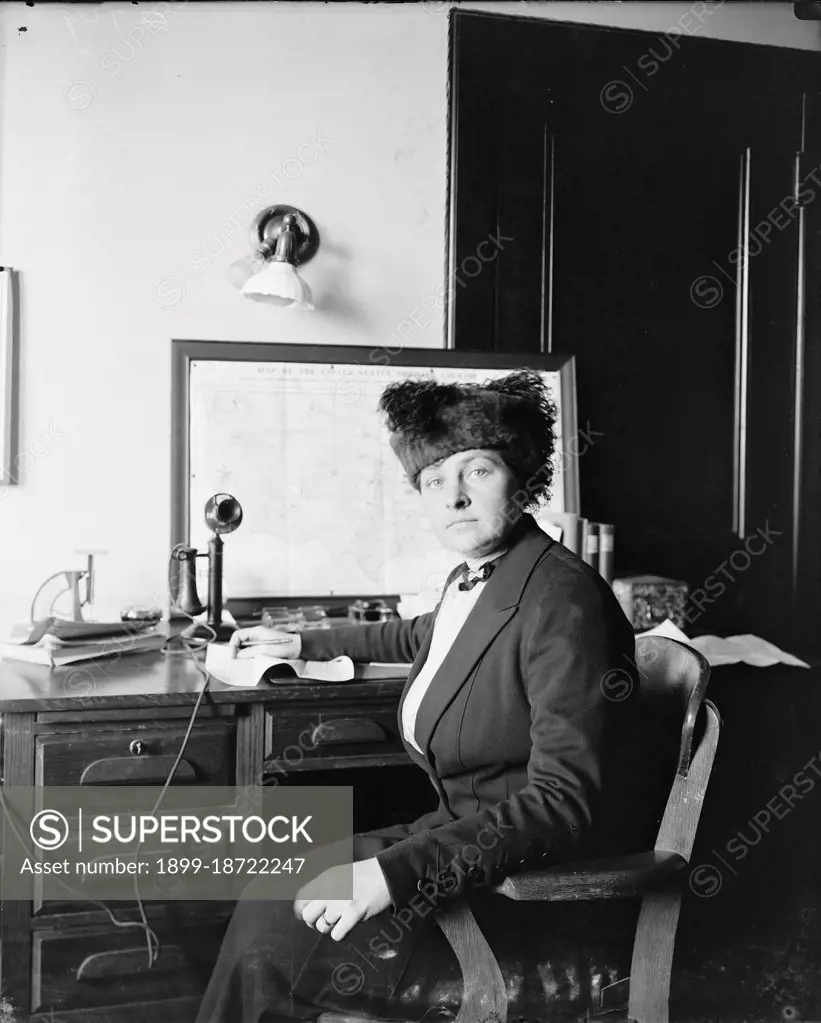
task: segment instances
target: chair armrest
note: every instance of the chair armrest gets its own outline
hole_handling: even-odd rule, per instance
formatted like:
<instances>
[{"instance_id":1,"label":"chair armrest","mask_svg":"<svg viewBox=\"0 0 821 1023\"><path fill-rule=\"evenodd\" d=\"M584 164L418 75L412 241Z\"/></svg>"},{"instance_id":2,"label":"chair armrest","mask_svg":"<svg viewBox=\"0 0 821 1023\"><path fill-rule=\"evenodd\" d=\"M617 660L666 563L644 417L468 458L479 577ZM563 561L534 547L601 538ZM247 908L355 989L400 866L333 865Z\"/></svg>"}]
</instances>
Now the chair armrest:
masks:
<instances>
[{"instance_id":1,"label":"chair armrest","mask_svg":"<svg viewBox=\"0 0 821 1023\"><path fill-rule=\"evenodd\" d=\"M687 861L676 852L652 851L628 856L562 863L551 868L509 875L502 884L493 888L494 892L515 900L528 901L557 901L629 898L639 896L649 889L661 887L675 879L687 865Z\"/></svg>"}]
</instances>

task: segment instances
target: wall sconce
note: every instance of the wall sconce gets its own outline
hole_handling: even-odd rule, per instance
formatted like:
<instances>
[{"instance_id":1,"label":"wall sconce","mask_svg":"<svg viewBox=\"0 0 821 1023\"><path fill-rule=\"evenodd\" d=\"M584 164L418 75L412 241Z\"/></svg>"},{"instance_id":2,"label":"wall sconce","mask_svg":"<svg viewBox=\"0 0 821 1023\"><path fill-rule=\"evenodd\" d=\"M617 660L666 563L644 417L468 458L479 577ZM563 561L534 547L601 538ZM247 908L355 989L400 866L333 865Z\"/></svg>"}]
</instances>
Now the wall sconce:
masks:
<instances>
[{"instance_id":1,"label":"wall sconce","mask_svg":"<svg viewBox=\"0 0 821 1023\"><path fill-rule=\"evenodd\" d=\"M316 226L307 215L298 209L285 205L267 207L256 217L253 232L258 248L250 258L237 260L228 269L229 279L246 297L281 307L313 309L311 290L298 274L296 267L312 259L319 246L319 236Z\"/></svg>"}]
</instances>

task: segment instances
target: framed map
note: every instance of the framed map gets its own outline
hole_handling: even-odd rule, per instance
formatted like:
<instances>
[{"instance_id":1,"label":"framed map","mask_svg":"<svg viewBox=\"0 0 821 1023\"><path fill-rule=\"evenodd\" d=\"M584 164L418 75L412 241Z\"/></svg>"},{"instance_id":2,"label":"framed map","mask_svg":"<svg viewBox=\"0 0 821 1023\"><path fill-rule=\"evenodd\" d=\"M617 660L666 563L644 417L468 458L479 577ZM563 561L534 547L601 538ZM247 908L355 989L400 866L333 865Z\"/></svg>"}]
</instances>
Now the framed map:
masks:
<instances>
[{"instance_id":1,"label":"framed map","mask_svg":"<svg viewBox=\"0 0 821 1023\"><path fill-rule=\"evenodd\" d=\"M184 541L204 550L209 534L202 517L205 503L215 492L231 493L243 506L243 525L225 539L224 588L226 597L334 597L353 594L364 597L435 592L461 557L441 547L426 524L417 492L410 486L392 449L377 404L384 386L396 380L431 376L443 382L482 382L526 365L543 373L560 413L556 434L557 467L549 508L559 511L578 511L578 468L567 441L576 431L573 359L555 356L499 357L441 350L414 349L390 359L385 348L173 341L172 545Z\"/></svg>"}]
</instances>

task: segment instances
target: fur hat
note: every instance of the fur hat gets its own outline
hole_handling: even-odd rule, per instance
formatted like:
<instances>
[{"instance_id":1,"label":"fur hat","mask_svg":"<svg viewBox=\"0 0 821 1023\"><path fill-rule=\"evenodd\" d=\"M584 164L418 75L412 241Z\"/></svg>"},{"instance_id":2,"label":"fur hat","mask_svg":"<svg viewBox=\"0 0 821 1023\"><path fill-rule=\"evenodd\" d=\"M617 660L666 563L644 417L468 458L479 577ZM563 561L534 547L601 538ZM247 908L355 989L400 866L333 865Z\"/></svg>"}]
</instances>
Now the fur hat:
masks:
<instances>
[{"instance_id":1,"label":"fur hat","mask_svg":"<svg viewBox=\"0 0 821 1023\"><path fill-rule=\"evenodd\" d=\"M543 377L535 370L523 369L481 384L448 384L429 379L400 381L387 386L380 397L379 410L385 413L391 444L413 486L419 490L419 477L423 468L460 451L477 448L496 450L526 488L530 499L535 502L547 494L552 478L553 429L557 416L556 405L550 400Z\"/></svg>"}]
</instances>

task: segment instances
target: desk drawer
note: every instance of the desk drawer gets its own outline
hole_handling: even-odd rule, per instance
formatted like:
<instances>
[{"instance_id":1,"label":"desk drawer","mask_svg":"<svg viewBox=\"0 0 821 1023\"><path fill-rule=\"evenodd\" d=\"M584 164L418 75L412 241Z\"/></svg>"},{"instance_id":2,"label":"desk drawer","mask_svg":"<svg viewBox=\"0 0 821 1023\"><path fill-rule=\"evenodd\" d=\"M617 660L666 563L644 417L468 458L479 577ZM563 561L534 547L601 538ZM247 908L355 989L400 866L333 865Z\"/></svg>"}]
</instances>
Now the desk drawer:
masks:
<instances>
[{"instance_id":1,"label":"desk drawer","mask_svg":"<svg viewBox=\"0 0 821 1023\"><path fill-rule=\"evenodd\" d=\"M320 710L306 709L298 710L266 709L265 744L265 775L283 775L291 771L313 769L349 759L359 761L363 758L384 758L386 762L407 757L398 730L395 700L365 705L335 703L332 708Z\"/></svg>"},{"instance_id":2,"label":"desk drawer","mask_svg":"<svg viewBox=\"0 0 821 1023\"><path fill-rule=\"evenodd\" d=\"M200 995L204 990L225 929L225 922L206 921L196 928L176 929L158 933L160 944L159 954L153 966L149 967L147 947L140 929L70 928L63 931L42 931L33 933L32 988L32 1011L69 1010Z\"/></svg>"},{"instance_id":3,"label":"desk drawer","mask_svg":"<svg viewBox=\"0 0 821 1023\"><path fill-rule=\"evenodd\" d=\"M41 735L36 740L35 785L163 785L180 750L186 727L181 723L166 727L146 727L141 723L124 722L116 728L89 725L83 732ZM232 785L235 778L235 730L232 722L210 722L193 728L174 778L174 784Z\"/></svg>"}]
</instances>

